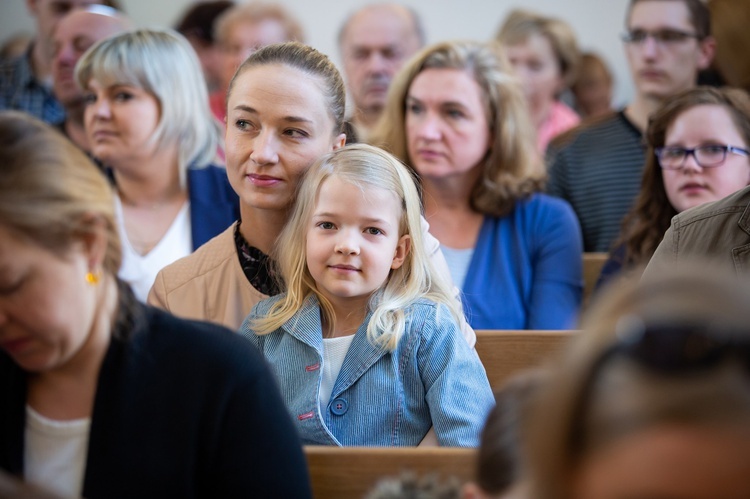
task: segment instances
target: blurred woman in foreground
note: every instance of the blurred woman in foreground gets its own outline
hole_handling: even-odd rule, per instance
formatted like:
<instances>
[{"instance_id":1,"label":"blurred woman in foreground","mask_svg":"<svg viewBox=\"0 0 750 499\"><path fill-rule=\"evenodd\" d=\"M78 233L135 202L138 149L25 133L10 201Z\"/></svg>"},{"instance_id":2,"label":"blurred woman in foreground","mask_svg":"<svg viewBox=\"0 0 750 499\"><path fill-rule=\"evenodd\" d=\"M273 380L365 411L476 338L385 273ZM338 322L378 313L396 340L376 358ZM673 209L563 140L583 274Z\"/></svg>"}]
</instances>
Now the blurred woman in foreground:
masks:
<instances>
[{"instance_id":1,"label":"blurred woman in foreground","mask_svg":"<svg viewBox=\"0 0 750 499\"><path fill-rule=\"evenodd\" d=\"M121 258L112 190L97 168L73 144L44 124L20 113L0 112L0 468L66 497L308 497L307 471L298 439L270 373L255 349L246 340L219 326L183 320L137 302L129 288L116 278Z\"/></svg>"}]
</instances>

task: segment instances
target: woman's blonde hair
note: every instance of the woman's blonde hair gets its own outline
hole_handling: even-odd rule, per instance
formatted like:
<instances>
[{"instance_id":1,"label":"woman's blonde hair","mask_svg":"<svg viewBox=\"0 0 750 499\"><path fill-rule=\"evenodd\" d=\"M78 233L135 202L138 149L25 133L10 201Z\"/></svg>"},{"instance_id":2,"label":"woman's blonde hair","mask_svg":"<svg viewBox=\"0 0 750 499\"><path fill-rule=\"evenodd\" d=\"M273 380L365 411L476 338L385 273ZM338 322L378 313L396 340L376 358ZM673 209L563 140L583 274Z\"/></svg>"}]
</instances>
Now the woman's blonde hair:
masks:
<instances>
[{"instance_id":1,"label":"woman's blonde hair","mask_svg":"<svg viewBox=\"0 0 750 499\"><path fill-rule=\"evenodd\" d=\"M103 224L107 239L107 246L103 262L103 270L113 276L117 275L121 261L120 241L115 221L113 191L106 178L85 154L59 133L44 123L23 113L3 110L0 114L0 197L0 224L11 228L32 242L62 256L75 242L97 230L98 223Z\"/></svg>"},{"instance_id":2,"label":"woman's blonde hair","mask_svg":"<svg viewBox=\"0 0 750 499\"><path fill-rule=\"evenodd\" d=\"M575 81L581 57L575 33L569 24L558 18L546 16L525 9L514 9L509 14L499 29L495 40L506 46L516 45L525 42L531 35L538 34L546 38L550 43L559 66L560 74L565 87L569 87Z\"/></svg>"},{"instance_id":3,"label":"woman's blonde hair","mask_svg":"<svg viewBox=\"0 0 750 499\"><path fill-rule=\"evenodd\" d=\"M387 280L369 301L372 314L367 330L368 340L389 350L395 349L404 332L406 315L405 310L418 299L425 298L446 306L458 322L461 312L451 294L451 287L435 272L424 244L421 222L421 204L417 185L410 171L393 156L377 148L363 144L355 144L334 151L321 158L308 170L300 184L296 203L292 213L275 246L274 255L286 294L270 311L267 316L258 319L251 326L257 335L267 334L279 328L291 319L311 295L316 295L321 305L322 313L330 325L336 322L331 304L317 289L316 284L308 269L306 254L306 236L321 187L330 177L336 177L363 191L369 188L383 189L394 194L400 203L399 237L409 234L411 241L410 248L402 265L397 269L392 270Z\"/></svg>"},{"instance_id":4,"label":"woman's blonde hair","mask_svg":"<svg viewBox=\"0 0 750 499\"><path fill-rule=\"evenodd\" d=\"M583 322L583 331L560 360L555 372L543 389L527 429L530 481L535 489L533 497L544 499L572 499L571 482L584 460L595 452L635 433L659 426L677 424L689 427L746 428L750 417L750 378L747 372L746 357L750 342L750 287L735 275L731 275L704 262L690 262L663 268L640 281L631 278L607 289L593 304ZM714 363L698 364L693 354L709 343L719 345L729 337L746 347L727 347L713 359ZM694 335L683 343L659 341L659 345L638 343L636 332L643 338L664 337L675 332ZM641 355L621 353L629 348L639 348L649 356L648 364Z\"/></svg>"},{"instance_id":5,"label":"woman's blonde hair","mask_svg":"<svg viewBox=\"0 0 750 499\"><path fill-rule=\"evenodd\" d=\"M186 168L207 166L215 158L220 136L219 127L210 110L207 89L200 64L192 47L184 37L171 29L150 28L130 31L102 40L90 48L76 65L76 81L84 89L88 88L89 83L93 78L102 85L125 84L140 88L157 98L160 108L159 123L150 141L163 147L172 144L178 145L181 179L184 185Z\"/></svg>"},{"instance_id":6,"label":"woman's blonde hair","mask_svg":"<svg viewBox=\"0 0 750 499\"><path fill-rule=\"evenodd\" d=\"M481 89L492 140L487 154L483 162L481 175L473 189L470 200L472 208L479 213L495 216L502 216L510 212L518 200L542 189L546 176L543 162L536 149L534 129L530 120L526 102L519 84L499 45L465 41L453 41L429 46L416 55L403 67L394 80L389 91L385 109L372 135L370 142L387 150L409 166L405 121L406 117L406 100L412 83L418 74L427 69L454 69L467 72L477 83Z\"/></svg>"}]
</instances>

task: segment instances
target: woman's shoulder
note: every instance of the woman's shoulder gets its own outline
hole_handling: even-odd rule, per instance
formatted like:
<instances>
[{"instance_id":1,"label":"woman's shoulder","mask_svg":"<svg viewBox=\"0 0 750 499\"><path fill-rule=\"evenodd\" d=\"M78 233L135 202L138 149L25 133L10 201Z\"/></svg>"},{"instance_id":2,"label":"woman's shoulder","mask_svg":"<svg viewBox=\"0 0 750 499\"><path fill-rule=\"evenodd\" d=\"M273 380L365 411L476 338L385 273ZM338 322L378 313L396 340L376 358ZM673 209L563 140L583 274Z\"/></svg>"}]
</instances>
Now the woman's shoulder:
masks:
<instances>
[{"instance_id":1,"label":"woman's shoulder","mask_svg":"<svg viewBox=\"0 0 750 499\"><path fill-rule=\"evenodd\" d=\"M153 364L162 368L196 372L215 369L225 372L229 370L238 374L255 370L261 361L259 354L252 344L232 330L215 323L179 318L158 308L144 305L138 305L136 326L131 337L126 340L126 350L132 355L144 358L143 366Z\"/></svg>"}]
</instances>

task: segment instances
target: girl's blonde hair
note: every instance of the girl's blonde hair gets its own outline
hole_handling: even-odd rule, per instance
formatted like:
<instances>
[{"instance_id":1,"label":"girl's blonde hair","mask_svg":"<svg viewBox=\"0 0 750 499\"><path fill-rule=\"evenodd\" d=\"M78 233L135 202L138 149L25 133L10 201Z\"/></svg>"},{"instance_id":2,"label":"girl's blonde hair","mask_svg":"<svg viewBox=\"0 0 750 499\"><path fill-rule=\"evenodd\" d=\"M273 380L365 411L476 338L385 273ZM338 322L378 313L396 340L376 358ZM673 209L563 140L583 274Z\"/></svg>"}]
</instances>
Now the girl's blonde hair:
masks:
<instances>
[{"instance_id":1,"label":"girl's blonde hair","mask_svg":"<svg viewBox=\"0 0 750 499\"><path fill-rule=\"evenodd\" d=\"M362 190L374 187L392 192L400 203L399 237L408 234L411 238L411 245L402 266L392 271L386 282L370 299L370 308L373 313L367 329L368 340L388 350L395 349L405 330L406 309L418 299L425 298L446 306L458 322L461 313L451 293L451 288L434 269L424 243L421 222L421 203L416 181L408 169L391 155L375 147L363 144L355 144L334 151L321 158L308 170L300 184L296 203L290 218L278 240L273 254L286 295L274 305L266 316L258 319L251 326L257 335L267 334L281 327L290 320L310 296L315 295L319 300L324 318L333 326L335 319L331 303L319 292L307 266L306 249L306 235L321 187L328 178L336 177Z\"/></svg>"},{"instance_id":2,"label":"girl's blonde hair","mask_svg":"<svg viewBox=\"0 0 750 499\"><path fill-rule=\"evenodd\" d=\"M185 171L189 166L200 167L210 164L215 157L220 136L219 127L210 110L205 79L195 51L184 37L171 29L151 28L130 31L102 40L90 48L77 63L75 75L77 83L86 90L92 78L104 85L125 84L141 88L156 98L160 107L159 123L151 139L153 143L162 145L177 144L182 185L187 177Z\"/></svg>"},{"instance_id":3,"label":"girl's blonde hair","mask_svg":"<svg viewBox=\"0 0 750 499\"><path fill-rule=\"evenodd\" d=\"M479 213L494 216L504 216L514 208L517 200L542 190L546 175L544 164L536 149L535 132L528 113L527 104L519 84L499 45L467 41L452 41L429 46L412 58L400 71L391 85L384 111L369 142L387 150L409 166L405 121L406 99L413 81L419 73L427 69L454 69L468 72L481 88L491 139L489 150L481 167L481 175L473 189L470 201L472 208Z\"/></svg>"}]
</instances>

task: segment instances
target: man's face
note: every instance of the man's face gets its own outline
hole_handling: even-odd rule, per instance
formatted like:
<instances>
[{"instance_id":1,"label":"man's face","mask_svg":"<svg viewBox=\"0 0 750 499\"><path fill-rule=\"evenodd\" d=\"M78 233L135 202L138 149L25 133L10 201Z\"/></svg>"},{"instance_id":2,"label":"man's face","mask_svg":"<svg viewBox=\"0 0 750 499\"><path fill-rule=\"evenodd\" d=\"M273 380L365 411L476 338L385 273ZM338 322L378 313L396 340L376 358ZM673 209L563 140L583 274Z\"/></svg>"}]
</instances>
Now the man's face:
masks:
<instances>
[{"instance_id":1,"label":"man's face","mask_svg":"<svg viewBox=\"0 0 750 499\"><path fill-rule=\"evenodd\" d=\"M625 48L633 79L638 93L644 97L662 100L681 91L695 85L697 73L708 66L713 55L713 40L709 38L702 40L697 39L696 30L691 22L689 9L684 2L676 0L651 0L639 2L633 6L627 28L634 40L626 43Z\"/></svg>"},{"instance_id":2,"label":"man's face","mask_svg":"<svg viewBox=\"0 0 750 499\"><path fill-rule=\"evenodd\" d=\"M87 49L98 41L123 31L126 27L122 19L80 10L71 13L59 22L53 36L53 57L52 62L53 90L57 99L67 107L82 101L82 93L74 80L74 73L75 65Z\"/></svg>"},{"instance_id":3,"label":"man's face","mask_svg":"<svg viewBox=\"0 0 750 499\"><path fill-rule=\"evenodd\" d=\"M36 19L38 35L38 39L50 49L52 37L56 26L59 20L72 10L85 6L93 4L99 4L104 2L98 0L26 0L30 14Z\"/></svg>"},{"instance_id":4,"label":"man's face","mask_svg":"<svg viewBox=\"0 0 750 499\"><path fill-rule=\"evenodd\" d=\"M387 91L393 77L407 59L419 49L420 43L419 38L415 32L412 20L406 11L397 10L387 6L380 6L366 9L354 15L346 29L341 45L344 70L350 95L356 108L366 112L379 112L385 104Z\"/></svg>"}]
</instances>

